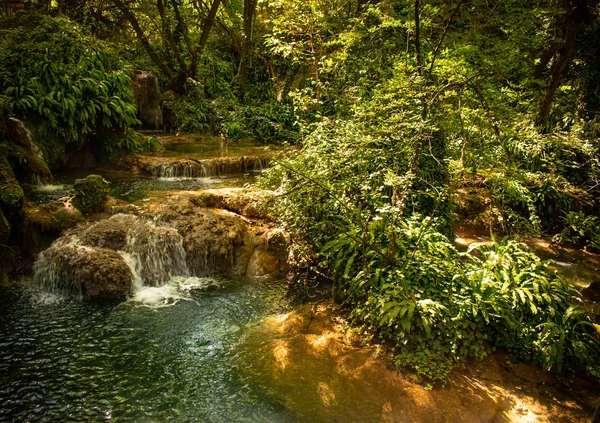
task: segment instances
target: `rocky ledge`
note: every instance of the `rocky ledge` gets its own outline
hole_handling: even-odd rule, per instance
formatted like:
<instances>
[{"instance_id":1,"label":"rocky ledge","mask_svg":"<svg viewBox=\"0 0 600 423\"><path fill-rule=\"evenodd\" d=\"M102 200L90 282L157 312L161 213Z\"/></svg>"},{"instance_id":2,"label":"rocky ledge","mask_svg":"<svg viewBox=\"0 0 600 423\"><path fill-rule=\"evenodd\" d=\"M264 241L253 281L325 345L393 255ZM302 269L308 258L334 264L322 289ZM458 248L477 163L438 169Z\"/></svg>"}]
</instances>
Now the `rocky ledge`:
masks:
<instances>
[{"instance_id":1,"label":"rocky ledge","mask_svg":"<svg viewBox=\"0 0 600 423\"><path fill-rule=\"evenodd\" d=\"M252 277L273 275L288 269L287 261L289 238L286 233L272 226L264 219L255 219L261 214L257 203L265 194L230 190L211 190L188 192L173 192L131 205L115 204L107 208L102 215L95 215L93 222L85 222L63 232L60 238L40 254L35 265L35 278L42 284L52 288L75 289L91 297L121 295L131 292L137 285L157 286L166 283L173 276L247 276Z\"/></svg>"}]
</instances>

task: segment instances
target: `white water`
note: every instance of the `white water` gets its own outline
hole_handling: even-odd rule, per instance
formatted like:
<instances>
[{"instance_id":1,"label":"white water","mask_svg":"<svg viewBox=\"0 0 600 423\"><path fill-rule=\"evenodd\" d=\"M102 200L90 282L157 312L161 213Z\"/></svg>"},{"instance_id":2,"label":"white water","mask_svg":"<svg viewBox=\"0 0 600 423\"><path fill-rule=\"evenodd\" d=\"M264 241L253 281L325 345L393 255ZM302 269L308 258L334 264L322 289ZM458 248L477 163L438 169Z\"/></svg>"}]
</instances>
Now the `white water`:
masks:
<instances>
[{"instance_id":1,"label":"white water","mask_svg":"<svg viewBox=\"0 0 600 423\"><path fill-rule=\"evenodd\" d=\"M249 171L261 171L267 168L269 159L265 157L240 157L238 158L212 159L185 162L179 161L157 164L152 168L151 172L154 177L163 178L181 178L190 179L216 177L232 174L248 172Z\"/></svg>"},{"instance_id":2,"label":"white water","mask_svg":"<svg viewBox=\"0 0 600 423\"><path fill-rule=\"evenodd\" d=\"M183 247L183 238L175 229L157 225L153 222L133 215L117 214L108 219L93 224L76 234L67 235L54 242L50 247L39 255L34 265L34 280L48 292L54 293L66 290L78 290L86 281L96 276L82 268L80 264L93 262L93 254L106 254L107 248L115 249L131 271L130 293L135 296L146 287L164 287L167 292L169 283L176 277L188 278L189 272L186 261L186 253Z\"/></svg>"}]
</instances>

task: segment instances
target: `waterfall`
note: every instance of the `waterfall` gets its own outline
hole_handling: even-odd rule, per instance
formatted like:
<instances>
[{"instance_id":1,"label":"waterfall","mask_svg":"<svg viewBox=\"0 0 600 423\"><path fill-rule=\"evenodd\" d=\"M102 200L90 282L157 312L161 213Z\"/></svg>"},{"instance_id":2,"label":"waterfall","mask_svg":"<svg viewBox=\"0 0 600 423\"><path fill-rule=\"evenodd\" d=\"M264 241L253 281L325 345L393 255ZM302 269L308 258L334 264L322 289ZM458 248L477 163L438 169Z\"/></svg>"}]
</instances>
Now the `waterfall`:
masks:
<instances>
[{"instance_id":1,"label":"waterfall","mask_svg":"<svg viewBox=\"0 0 600 423\"><path fill-rule=\"evenodd\" d=\"M215 159L195 160L190 159L186 160L162 161L157 163L151 163L149 171L154 177L165 178L189 178L218 177L228 175L245 173L251 171L258 171L263 170L268 167L269 157L258 157L242 156L240 157L227 157Z\"/></svg>"},{"instance_id":2,"label":"waterfall","mask_svg":"<svg viewBox=\"0 0 600 423\"><path fill-rule=\"evenodd\" d=\"M176 229L157 225L153 222L133 215L119 214L85 227L78 227L57 240L46 250L39 255L34 265L34 280L47 291L51 292L67 290L85 292L89 295L91 291L98 295L133 293L145 286L160 286L166 284L175 276L187 277L190 273L186 263L186 253L183 247L183 239Z\"/></svg>"},{"instance_id":3,"label":"waterfall","mask_svg":"<svg viewBox=\"0 0 600 423\"><path fill-rule=\"evenodd\" d=\"M128 232L126 244L124 250L131 258L134 263L135 273L140 276L143 284L151 286L161 285L167 282L174 276L188 276L189 272L186 262L186 253L183 246L183 238L174 228L157 227L154 223L143 221Z\"/></svg>"}]
</instances>

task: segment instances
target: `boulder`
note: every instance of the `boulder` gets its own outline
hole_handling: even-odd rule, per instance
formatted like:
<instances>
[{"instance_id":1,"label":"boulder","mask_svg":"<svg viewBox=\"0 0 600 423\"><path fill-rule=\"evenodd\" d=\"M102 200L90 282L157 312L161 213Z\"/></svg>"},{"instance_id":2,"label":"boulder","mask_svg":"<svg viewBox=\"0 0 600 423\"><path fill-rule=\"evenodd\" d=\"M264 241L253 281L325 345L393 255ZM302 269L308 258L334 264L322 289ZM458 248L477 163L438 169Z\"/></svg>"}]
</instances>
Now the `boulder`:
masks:
<instances>
[{"instance_id":1,"label":"boulder","mask_svg":"<svg viewBox=\"0 0 600 423\"><path fill-rule=\"evenodd\" d=\"M87 177L75 180L73 187L75 194L73 201L73 205L85 215L96 212L102 211L104 202L108 194L108 188L109 182L100 176L98 175L88 175Z\"/></svg>"},{"instance_id":2,"label":"boulder","mask_svg":"<svg viewBox=\"0 0 600 423\"><path fill-rule=\"evenodd\" d=\"M144 127L155 129L160 129L163 125L163 116L161 106L161 96L158 79L154 73L146 71L135 70L132 81L132 89L134 97L134 101L138 110L138 115Z\"/></svg>"},{"instance_id":3,"label":"boulder","mask_svg":"<svg viewBox=\"0 0 600 423\"><path fill-rule=\"evenodd\" d=\"M34 267L35 279L49 290L60 289L80 291L90 297L115 296L123 296L131 290L133 281L133 272L120 253L102 248L96 248L74 244L67 238L58 241L50 248L41 253Z\"/></svg>"},{"instance_id":4,"label":"boulder","mask_svg":"<svg viewBox=\"0 0 600 423\"><path fill-rule=\"evenodd\" d=\"M75 226L84 219L81 212L73 206L70 198L67 197L60 200L53 202L39 205L34 203L28 203L22 208L23 221L23 225L28 231L32 230L38 232L58 232Z\"/></svg>"},{"instance_id":5,"label":"boulder","mask_svg":"<svg viewBox=\"0 0 600 423\"><path fill-rule=\"evenodd\" d=\"M8 152L8 156L19 181L26 183L34 183L50 181L52 177L51 172L44 159L42 152L36 144L31 133L22 121L14 118L9 118L7 122L6 135L10 144L10 149Z\"/></svg>"},{"instance_id":6,"label":"boulder","mask_svg":"<svg viewBox=\"0 0 600 423\"><path fill-rule=\"evenodd\" d=\"M189 200L199 207L216 208L220 208L228 210L249 218L267 218L267 209L260 204L272 193L264 191L249 191L242 188L224 188L220 189L211 189L200 191Z\"/></svg>"},{"instance_id":7,"label":"boulder","mask_svg":"<svg viewBox=\"0 0 600 423\"><path fill-rule=\"evenodd\" d=\"M117 251L124 250L127 243L127 239L129 231L138 225L138 219L133 215L119 214L107 219L95 223L77 234L81 244L94 247L106 248Z\"/></svg>"},{"instance_id":8,"label":"boulder","mask_svg":"<svg viewBox=\"0 0 600 423\"><path fill-rule=\"evenodd\" d=\"M6 215L10 218L10 216L18 212L22 205L24 197L24 193L16 178L14 171L6 156L0 154L0 203Z\"/></svg>"},{"instance_id":9,"label":"boulder","mask_svg":"<svg viewBox=\"0 0 600 423\"><path fill-rule=\"evenodd\" d=\"M254 251L249 261L246 272L246 275L252 277L269 275L278 272L280 267L280 263L277 257L272 254L263 247L257 247Z\"/></svg>"},{"instance_id":10,"label":"boulder","mask_svg":"<svg viewBox=\"0 0 600 423\"><path fill-rule=\"evenodd\" d=\"M182 235L184 248L186 252L188 268L193 276L234 275L244 275L254 248L253 240L245 225L244 221L237 216L203 209L195 211L191 214L176 217L170 224Z\"/></svg>"}]
</instances>

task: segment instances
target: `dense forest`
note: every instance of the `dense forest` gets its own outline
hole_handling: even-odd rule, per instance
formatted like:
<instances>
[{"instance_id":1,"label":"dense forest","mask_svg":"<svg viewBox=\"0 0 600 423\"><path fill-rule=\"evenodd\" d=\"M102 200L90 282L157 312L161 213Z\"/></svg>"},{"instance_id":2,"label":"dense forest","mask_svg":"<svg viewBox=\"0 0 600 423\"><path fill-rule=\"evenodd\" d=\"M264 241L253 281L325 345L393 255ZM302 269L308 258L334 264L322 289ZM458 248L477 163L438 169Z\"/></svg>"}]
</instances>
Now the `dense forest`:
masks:
<instances>
[{"instance_id":1,"label":"dense forest","mask_svg":"<svg viewBox=\"0 0 600 423\"><path fill-rule=\"evenodd\" d=\"M234 145L252 140L286 153L269 156L270 164L251 189L266 193L256 205L285 235L295 285L322 282L341 308L351 330L365 342L382 344L391 363L414 374L427 387L448 386L453 370L470 360L481 360L497 351L505 351L516 361L529 362L554 375L578 375L596 384L600 378L600 325L587 304L600 300L599 276L584 290L565 280L522 241L545 238L554 250L578 251L595 261L600 253L600 8L597 0L412 0L89 0L58 0L0 4L0 255L2 284L8 286L32 271L34 258L54 239L98 210L75 185L75 205L83 214L75 218L42 207L42 216L32 217L31 193L74 164L84 151L100 168L162 150L161 142L150 129L169 134L203 134ZM466 229L486 238L462 250L455 242L456 231ZM131 86L150 74L151 90L141 94Z\"/></svg>"}]
</instances>

